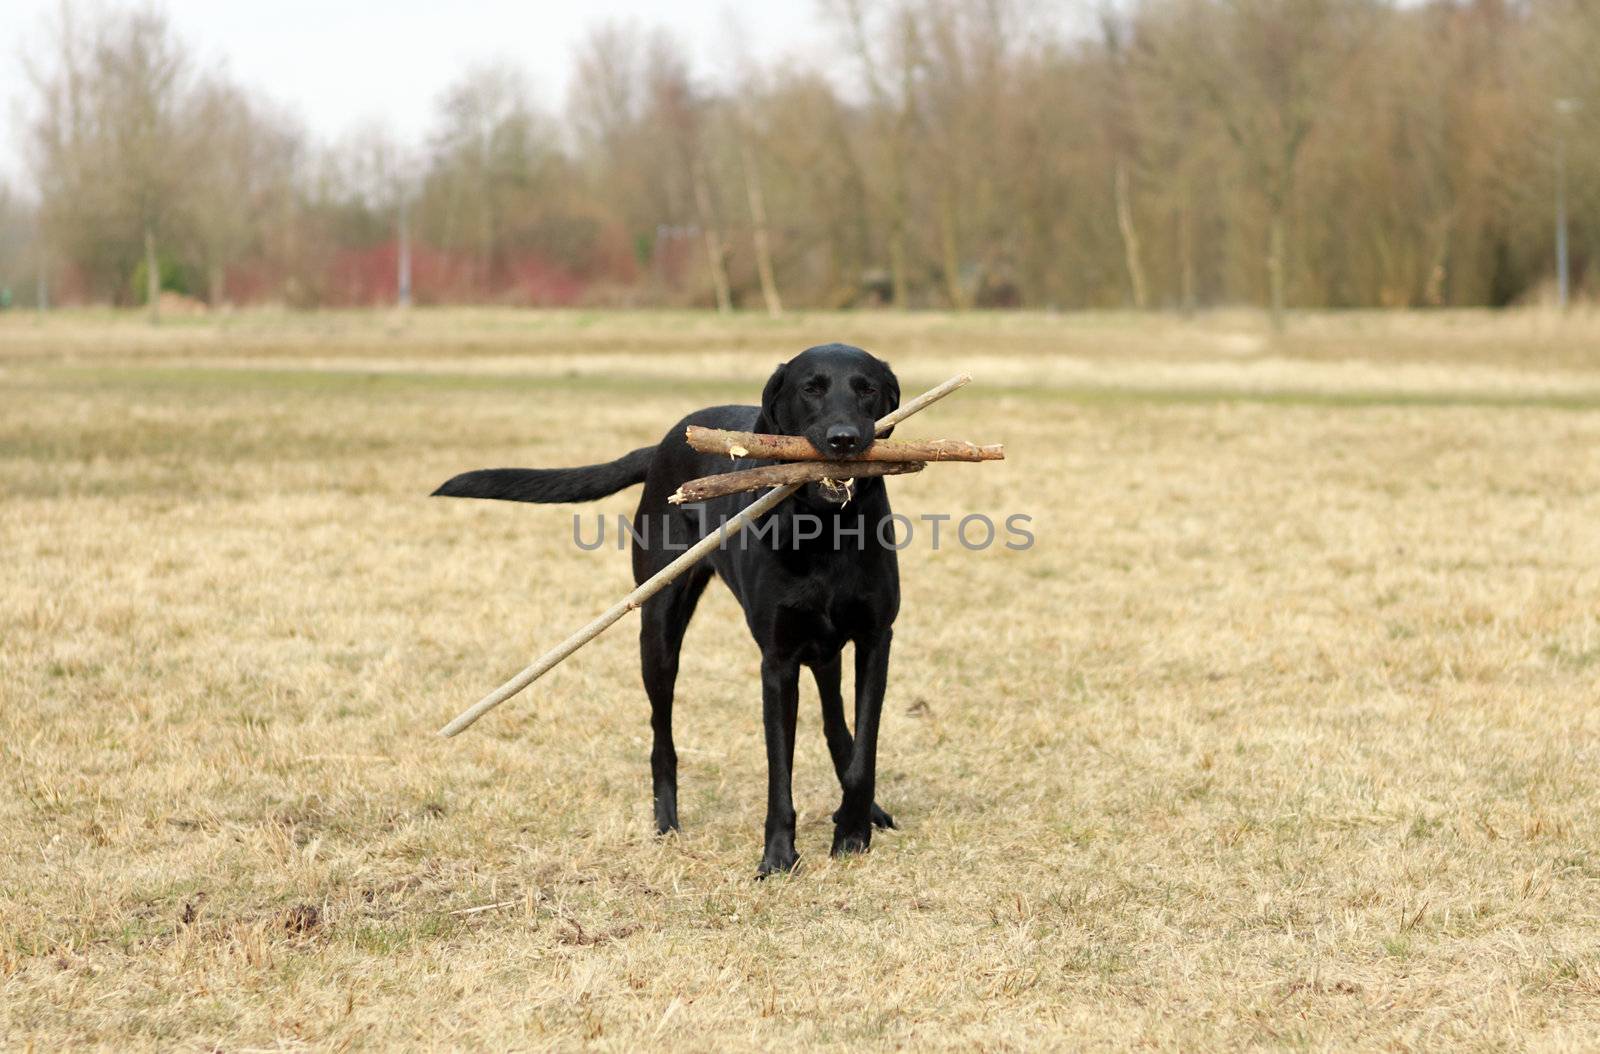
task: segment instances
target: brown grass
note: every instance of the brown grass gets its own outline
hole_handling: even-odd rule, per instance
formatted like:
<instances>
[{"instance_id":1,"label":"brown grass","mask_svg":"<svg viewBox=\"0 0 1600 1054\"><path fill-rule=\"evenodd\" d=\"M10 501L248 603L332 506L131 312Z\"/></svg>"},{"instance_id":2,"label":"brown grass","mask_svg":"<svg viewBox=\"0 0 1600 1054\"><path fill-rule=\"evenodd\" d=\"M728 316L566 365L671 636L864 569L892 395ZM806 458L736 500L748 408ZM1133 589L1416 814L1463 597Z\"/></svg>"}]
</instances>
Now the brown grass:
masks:
<instances>
[{"instance_id":1,"label":"brown grass","mask_svg":"<svg viewBox=\"0 0 1600 1054\"><path fill-rule=\"evenodd\" d=\"M1600 322L1521 316L1314 316L1274 339L1252 319L809 317L783 321L454 312L413 316L245 317L149 330L114 317L0 320L0 1047L17 1048L743 1047L1594 1049L1600 1039ZM966 366L981 382L918 419L911 434L1007 442L1007 463L941 467L891 484L900 512L1031 513L1039 543L1029 552L910 549L881 755L881 799L904 825L858 861L826 857L836 791L807 687L796 786L803 871L757 885L764 778L755 652L725 591L712 590L688 639L678 707L685 833L662 842L649 835L646 718L630 622L453 742L432 730L627 588L626 556L572 548L570 509L425 500L433 484L464 467L590 462L654 440L688 408L752 396L778 357L837 335L889 354L913 391ZM628 493L582 511L627 511Z\"/></svg>"}]
</instances>

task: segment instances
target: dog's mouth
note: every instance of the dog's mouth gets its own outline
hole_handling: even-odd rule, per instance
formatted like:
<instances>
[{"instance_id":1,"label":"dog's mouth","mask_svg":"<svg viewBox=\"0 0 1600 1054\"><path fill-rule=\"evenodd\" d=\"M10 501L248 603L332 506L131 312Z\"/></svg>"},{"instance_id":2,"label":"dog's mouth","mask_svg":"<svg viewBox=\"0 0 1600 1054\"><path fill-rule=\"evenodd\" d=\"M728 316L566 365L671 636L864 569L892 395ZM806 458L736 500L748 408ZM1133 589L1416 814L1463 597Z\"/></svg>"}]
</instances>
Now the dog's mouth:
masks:
<instances>
[{"instance_id":1,"label":"dog's mouth","mask_svg":"<svg viewBox=\"0 0 1600 1054\"><path fill-rule=\"evenodd\" d=\"M831 503L842 506L847 504L853 496L855 485L855 479L851 478L839 479L825 477L817 482L816 487L818 492L823 499Z\"/></svg>"}]
</instances>

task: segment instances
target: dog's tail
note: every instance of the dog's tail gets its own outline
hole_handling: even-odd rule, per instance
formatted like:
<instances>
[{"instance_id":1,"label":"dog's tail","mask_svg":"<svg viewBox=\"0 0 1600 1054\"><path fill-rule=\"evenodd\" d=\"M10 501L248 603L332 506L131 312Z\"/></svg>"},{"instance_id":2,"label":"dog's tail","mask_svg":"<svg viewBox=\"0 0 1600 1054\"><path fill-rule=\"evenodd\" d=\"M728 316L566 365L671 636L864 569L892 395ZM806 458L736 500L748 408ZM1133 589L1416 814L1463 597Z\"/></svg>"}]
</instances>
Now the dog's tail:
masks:
<instances>
[{"instance_id":1,"label":"dog's tail","mask_svg":"<svg viewBox=\"0 0 1600 1054\"><path fill-rule=\"evenodd\" d=\"M656 451L656 447L645 447L633 451L614 461L595 465L563 469L533 469L507 468L475 470L457 475L440 486L432 495L541 503L581 502L595 500L615 493L630 485L643 482Z\"/></svg>"}]
</instances>

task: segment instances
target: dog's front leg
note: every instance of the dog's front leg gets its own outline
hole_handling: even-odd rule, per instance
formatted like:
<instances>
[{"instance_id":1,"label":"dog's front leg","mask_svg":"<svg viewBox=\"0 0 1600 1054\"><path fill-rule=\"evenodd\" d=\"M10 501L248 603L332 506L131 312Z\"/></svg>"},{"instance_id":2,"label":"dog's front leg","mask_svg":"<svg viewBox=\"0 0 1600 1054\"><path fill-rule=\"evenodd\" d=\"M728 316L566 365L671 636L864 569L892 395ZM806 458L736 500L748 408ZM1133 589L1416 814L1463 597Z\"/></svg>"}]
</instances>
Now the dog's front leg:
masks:
<instances>
[{"instance_id":1,"label":"dog's front leg","mask_svg":"<svg viewBox=\"0 0 1600 1054\"><path fill-rule=\"evenodd\" d=\"M765 851L757 877L794 869L798 859L794 846L796 816L792 798L792 769L797 716L799 663L791 659L764 655L761 668L763 701L763 718L768 760L768 797L765 830Z\"/></svg>"},{"instance_id":2,"label":"dog's front leg","mask_svg":"<svg viewBox=\"0 0 1600 1054\"><path fill-rule=\"evenodd\" d=\"M822 719L825 738L841 788L853 756L853 739L845 719L841 689L841 658L837 655L817 663L813 668L821 702ZM874 802L871 809L871 822L875 828L895 828L896 824L891 815ZM832 818L837 824L843 813L837 809Z\"/></svg>"},{"instance_id":3,"label":"dog's front leg","mask_svg":"<svg viewBox=\"0 0 1600 1054\"><path fill-rule=\"evenodd\" d=\"M843 790L842 804L836 816L832 854L867 851L870 846L872 830L871 814L875 791L876 750L879 724L886 686L892 630L885 628L878 635L856 641L856 727L850 762L841 779Z\"/></svg>"}]
</instances>

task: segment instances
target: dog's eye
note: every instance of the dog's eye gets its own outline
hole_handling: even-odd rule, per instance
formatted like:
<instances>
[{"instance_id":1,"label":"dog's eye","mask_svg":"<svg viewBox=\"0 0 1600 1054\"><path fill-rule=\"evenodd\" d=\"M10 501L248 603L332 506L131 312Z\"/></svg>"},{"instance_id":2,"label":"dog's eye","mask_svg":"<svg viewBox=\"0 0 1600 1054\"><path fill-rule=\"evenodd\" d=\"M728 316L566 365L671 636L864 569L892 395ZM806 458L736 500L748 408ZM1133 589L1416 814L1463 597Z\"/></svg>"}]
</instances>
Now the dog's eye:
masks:
<instances>
[{"instance_id":1,"label":"dog's eye","mask_svg":"<svg viewBox=\"0 0 1600 1054\"><path fill-rule=\"evenodd\" d=\"M819 378L814 378L806 383L802 389L807 395L819 396L825 394L827 390L827 385L825 381Z\"/></svg>"}]
</instances>

